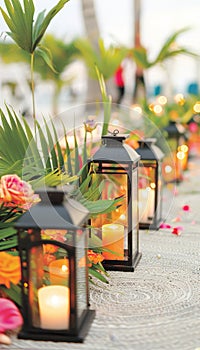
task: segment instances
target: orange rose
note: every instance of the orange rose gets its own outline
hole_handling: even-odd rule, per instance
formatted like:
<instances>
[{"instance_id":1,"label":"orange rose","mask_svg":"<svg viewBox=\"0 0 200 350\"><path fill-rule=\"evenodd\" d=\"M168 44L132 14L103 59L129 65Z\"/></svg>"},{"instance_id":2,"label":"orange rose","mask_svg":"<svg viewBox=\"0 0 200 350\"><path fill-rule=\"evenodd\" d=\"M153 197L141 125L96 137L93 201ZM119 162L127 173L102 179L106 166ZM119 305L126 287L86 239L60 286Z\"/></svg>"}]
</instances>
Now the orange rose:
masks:
<instances>
[{"instance_id":1,"label":"orange rose","mask_svg":"<svg viewBox=\"0 0 200 350\"><path fill-rule=\"evenodd\" d=\"M89 262L90 262L94 264L98 264L98 263L103 261L104 260L104 256L103 258L102 254L98 253L96 253L92 250L88 250L88 258Z\"/></svg>"},{"instance_id":2,"label":"orange rose","mask_svg":"<svg viewBox=\"0 0 200 350\"><path fill-rule=\"evenodd\" d=\"M21 180L17 175L10 174L1 177L0 186L0 203L2 203L6 205L7 206L14 207L18 207L26 210L30 208L31 206L39 201L39 196L35 194L34 193L32 188L31 185L26 182Z\"/></svg>"},{"instance_id":3,"label":"orange rose","mask_svg":"<svg viewBox=\"0 0 200 350\"><path fill-rule=\"evenodd\" d=\"M0 252L0 284L4 284L7 288L10 288L10 282L14 283L15 284L19 283L20 279L21 279L21 275L20 260L19 256L14 256L8 253L4 252Z\"/></svg>"}]
</instances>

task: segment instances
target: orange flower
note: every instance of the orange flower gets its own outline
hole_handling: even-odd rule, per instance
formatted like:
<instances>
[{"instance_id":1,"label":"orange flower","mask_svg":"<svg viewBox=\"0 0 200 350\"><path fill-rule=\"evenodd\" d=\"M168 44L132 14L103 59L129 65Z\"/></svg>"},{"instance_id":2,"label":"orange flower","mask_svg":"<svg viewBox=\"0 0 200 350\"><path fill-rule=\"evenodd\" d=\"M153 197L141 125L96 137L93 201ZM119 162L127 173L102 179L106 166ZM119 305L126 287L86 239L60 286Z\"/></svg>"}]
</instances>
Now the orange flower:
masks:
<instances>
[{"instance_id":1,"label":"orange flower","mask_svg":"<svg viewBox=\"0 0 200 350\"><path fill-rule=\"evenodd\" d=\"M88 250L88 256L89 262L93 263L94 264L98 264L98 263L103 261L104 259L102 255L103 254L97 253L96 253L92 250Z\"/></svg>"},{"instance_id":2,"label":"orange flower","mask_svg":"<svg viewBox=\"0 0 200 350\"><path fill-rule=\"evenodd\" d=\"M133 138L130 137L126 139L125 142L127 144L134 149L137 149L139 146L138 141Z\"/></svg>"},{"instance_id":3,"label":"orange flower","mask_svg":"<svg viewBox=\"0 0 200 350\"><path fill-rule=\"evenodd\" d=\"M59 247L52 244L44 244L43 246L43 250L44 254L55 254L53 253L57 252L58 248Z\"/></svg>"},{"instance_id":4,"label":"orange flower","mask_svg":"<svg viewBox=\"0 0 200 350\"><path fill-rule=\"evenodd\" d=\"M44 255L43 262L44 265L48 266L50 263L51 262L57 259L56 258L54 255L48 253Z\"/></svg>"},{"instance_id":5,"label":"orange flower","mask_svg":"<svg viewBox=\"0 0 200 350\"><path fill-rule=\"evenodd\" d=\"M21 277L20 260L19 256L14 256L8 253L4 252L0 252L0 284L2 284L6 286L8 288L10 288L10 282L16 284L20 281Z\"/></svg>"}]
</instances>

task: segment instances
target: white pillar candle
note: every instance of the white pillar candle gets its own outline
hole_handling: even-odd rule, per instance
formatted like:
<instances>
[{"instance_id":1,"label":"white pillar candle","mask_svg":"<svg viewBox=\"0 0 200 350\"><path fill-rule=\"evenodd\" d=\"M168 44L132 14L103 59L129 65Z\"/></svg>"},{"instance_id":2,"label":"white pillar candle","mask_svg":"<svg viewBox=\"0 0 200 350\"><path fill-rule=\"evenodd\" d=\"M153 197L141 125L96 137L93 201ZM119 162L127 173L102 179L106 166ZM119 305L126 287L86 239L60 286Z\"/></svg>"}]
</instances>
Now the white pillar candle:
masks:
<instances>
[{"instance_id":1,"label":"white pillar candle","mask_svg":"<svg viewBox=\"0 0 200 350\"><path fill-rule=\"evenodd\" d=\"M154 214L154 208L155 194L155 190L150 188L151 187L146 187L148 188L139 189L139 211L140 221L145 222L147 222L151 219L149 218L153 218Z\"/></svg>"},{"instance_id":2,"label":"white pillar candle","mask_svg":"<svg viewBox=\"0 0 200 350\"><path fill-rule=\"evenodd\" d=\"M120 260L124 259L124 226L120 224L116 224L112 223L114 224L106 224L102 226L102 241L103 247L104 247L113 251L115 253L107 252L103 252L103 255L105 259L112 260Z\"/></svg>"},{"instance_id":3,"label":"white pillar candle","mask_svg":"<svg viewBox=\"0 0 200 350\"><path fill-rule=\"evenodd\" d=\"M53 286L49 286L43 287L38 290L38 299L40 315L40 324L41 328L45 329L64 330L69 329L70 309L70 295L68 287L55 285Z\"/></svg>"}]
</instances>

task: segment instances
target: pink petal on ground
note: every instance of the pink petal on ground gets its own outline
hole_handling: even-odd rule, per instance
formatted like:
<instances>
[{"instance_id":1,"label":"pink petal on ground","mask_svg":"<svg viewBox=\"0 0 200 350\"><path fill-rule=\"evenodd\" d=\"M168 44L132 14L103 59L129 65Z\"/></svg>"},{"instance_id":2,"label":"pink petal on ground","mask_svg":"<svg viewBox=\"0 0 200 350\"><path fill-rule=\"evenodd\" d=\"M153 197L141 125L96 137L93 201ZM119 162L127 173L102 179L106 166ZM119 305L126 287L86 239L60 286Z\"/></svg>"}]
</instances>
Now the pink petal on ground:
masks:
<instances>
[{"instance_id":1,"label":"pink petal on ground","mask_svg":"<svg viewBox=\"0 0 200 350\"><path fill-rule=\"evenodd\" d=\"M14 303L12 301L5 298L0 298L0 333L3 333L8 330L13 330L21 326L23 322L22 317L18 309Z\"/></svg>"},{"instance_id":2,"label":"pink petal on ground","mask_svg":"<svg viewBox=\"0 0 200 350\"><path fill-rule=\"evenodd\" d=\"M163 223L160 225L160 229L167 229L171 228L171 225L169 224Z\"/></svg>"},{"instance_id":3,"label":"pink petal on ground","mask_svg":"<svg viewBox=\"0 0 200 350\"><path fill-rule=\"evenodd\" d=\"M180 226L178 227L174 227L172 231L172 234L179 235L181 235L181 233L183 229L184 228Z\"/></svg>"},{"instance_id":4,"label":"pink petal on ground","mask_svg":"<svg viewBox=\"0 0 200 350\"><path fill-rule=\"evenodd\" d=\"M188 205L184 205L182 208L183 211L190 211L190 206Z\"/></svg>"}]
</instances>

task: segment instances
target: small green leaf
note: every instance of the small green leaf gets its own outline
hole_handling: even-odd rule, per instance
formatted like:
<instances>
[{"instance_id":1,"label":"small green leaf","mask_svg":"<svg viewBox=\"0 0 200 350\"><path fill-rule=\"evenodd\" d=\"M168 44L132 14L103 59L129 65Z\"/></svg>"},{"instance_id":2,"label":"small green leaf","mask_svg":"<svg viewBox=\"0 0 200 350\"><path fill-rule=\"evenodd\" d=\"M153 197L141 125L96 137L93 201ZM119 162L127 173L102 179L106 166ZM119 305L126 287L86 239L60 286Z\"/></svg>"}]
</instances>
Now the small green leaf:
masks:
<instances>
[{"instance_id":1,"label":"small green leaf","mask_svg":"<svg viewBox=\"0 0 200 350\"><path fill-rule=\"evenodd\" d=\"M50 50L46 47L43 46L39 46L37 49L37 54L43 58L43 59L49 67L54 73L58 73L57 72L53 65L52 58Z\"/></svg>"}]
</instances>

